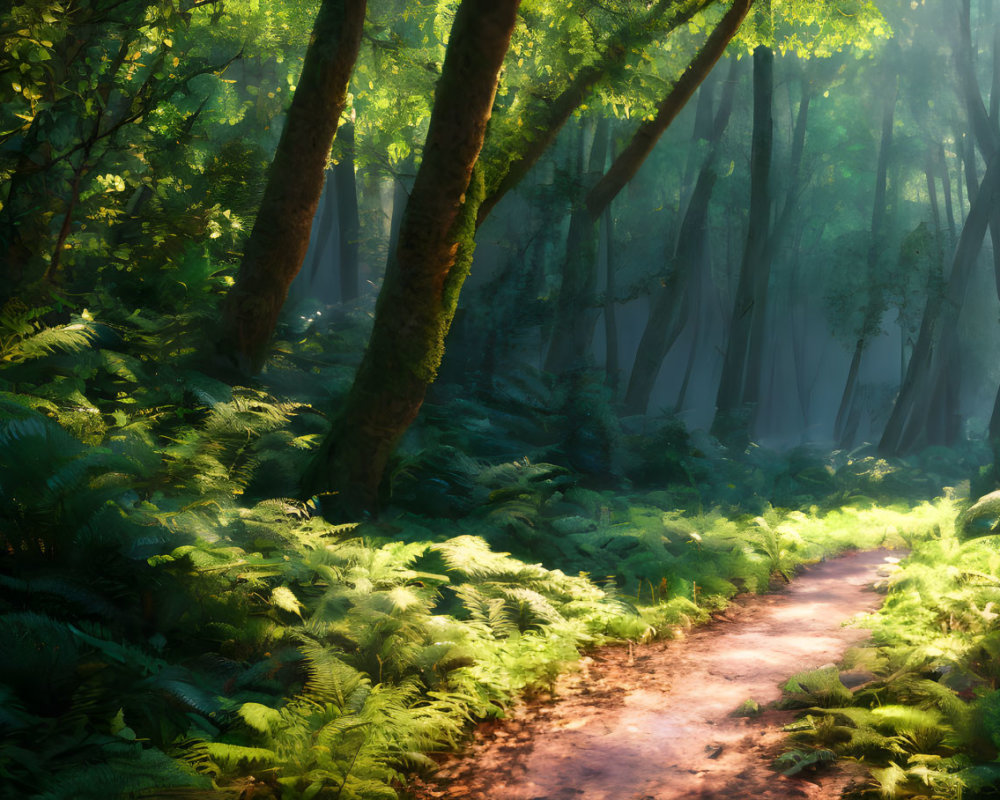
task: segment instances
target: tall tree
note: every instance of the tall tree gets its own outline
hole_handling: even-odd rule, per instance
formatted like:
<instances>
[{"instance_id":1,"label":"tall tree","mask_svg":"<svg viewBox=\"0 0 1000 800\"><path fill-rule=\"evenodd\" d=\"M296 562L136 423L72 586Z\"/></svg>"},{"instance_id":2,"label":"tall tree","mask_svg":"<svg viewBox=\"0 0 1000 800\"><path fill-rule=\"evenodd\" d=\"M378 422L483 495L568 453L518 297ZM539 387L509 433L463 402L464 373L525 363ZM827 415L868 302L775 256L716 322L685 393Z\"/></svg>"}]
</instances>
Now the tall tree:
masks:
<instances>
[{"instance_id":1,"label":"tall tree","mask_svg":"<svg viewBox=\"0 0 1000 800\"><path fill-rule=\"evenodd\" d=\"M367 0L322 0L299 81L272 164L258 215L245 249L236 281L223 301L219 352L242 372L256 371L263 364L270 338L292 282L301 267L308 248L310 231L322 191L329 152L347 101L347 87L358 55Z\"/></svg>"},{"instance_id":2,"label":"tall tree","mask_svg":"<svg viewBox=\"0 0 1000 800\"><path fill-rule=\"evenodd\" d=\"M886 220L888 165L892 145L894 116L897 92L893 75L893 86L886 96L883 114L869 242L866 261L867 266L869 299L864 314L834 426L834 437L840 448L850 448L856 433L856 424L849 424L849 419L857 420L859 415L851 413L856 400L856 391L862 358L868 342L879 330L884 309L883 294L877 287L879 262L884 248L882 240Z\"/></svg>"},{"instance_id":3,"label":"tall tree","mask_svg":"<svg viewBox=\"0 0 1000 800\"><path fill-rule=\"evenodd\" d=\"M586 168L582 170L570 218L561 272L561 282L555 312L555 318L545 365L547 371L561 374L566 368L582 366L588 352L593 329L598 313L596 306L597 267L599 240L598 227L586 208L585 201L587 191L594 186L604 172L611 121L603 117L591 124L593 136L580 136L581 163L586 162ZM584 160L583 151L587 143L591 145L588 156Z\"/></svg>"},{"instance_id":4,"label":"tall tree","mask_svg":"<svg viewBox=\"0 0 1000 800\"><path fill-rule=\"evenodd\" d=\"M735 0L713 29L687 67L658 105L655 116L640 125L604 174L593 183L586 196L584 207L578 209L571 219L563 287L556 313L556 323L546 365L548 371L561 372L579 363L590 344L596 312L587 307L592 304L592 291L596 283L597 253L597 226L602 215L614 198L635 175L661 137L711 71L742 24L755 0Z\"/></svg>"},{"instance_id":5,"label":"tall tree","mask_svg":"<svg viewBox=\"0 0 1000 800\"><path fill-rule=\"evenodd\" d=\"M484 196L483 179L476 169L496 93L500 71L516 20L519 0L462 0L455 16L437 89L421 162L401 224L398 247L389 265L377 303L372 336L348 397L306 480L307 491L329 490L339 494L334 503L350 513L373 508L389 455L416 415L440 364L446 335L455 312L458 295L470 267L474 247L475 219Z\"/></svg>"},{"instance_id":6,"label":"tall tree","mask_svg":"<svg viewBox=\"0 0 1000 800\"><path fill-rule=\"evenodd\" d=\"M880 452L891 455L909 453L931 444L953 444L961 429L958 405L961 358L959 324L976 261L987 229L1000 226L1000 132L988 114L975 74L970 19L970 1L964 0L957 10L958 33L955 54L959 91L966 109L973 140L987 164L986 172L977 187L975 154L971 140L965 149L965 168L970 210L960 235L943 291L929 291L918 335L901 387L879 445ZM1000 273L1000 254L994 253L994 264Z\"/></svg>"},{"instance_id":7,"label":"tall tree","mask_svg":"<svg viewBox=\"0 0 1000 800\"><path fill-rule=\"evenodd\" d=\"M624 402L625 411L629 414L645 413L663 361L680 334L686 321L685 312L690 306L688 300L691 281L703 264L707 251L707 222L709 205L717 177L717 164L721 140L730 120L737 79L738 61L734 58L723 86L720 102L713 118L708 114L708 125L696 130L695 136L709 144L674 244L669 274L663 284L653 293L649 316L634 358ZM710 104L711 92L705 92L704 99Z\"/></svg>"},{"instance_id":8,"label":"tall tree","mask_svg":"<svg viewBox=\"0 0 1000 800\"><path fill-rule=\"evenodd\" d=\"M341 130L340 141L343 146L341 159L334 169L334 178L338 223L340 294L340 300L344 302L356 299L359 293L359 265L358 261L360 226L354 153L354 124L347 124Z\"/></svg>"},{"instance_id":9,"label":"tall tree","mask_svg":"<svg viewBox=\"0 0 1000 800\"><path fill-rule=\"evenodd\" d=\"M770 267L768 240L771 228L771 187L770 176L773 142L772 100L774 54L770 47L762 44L756 47L753 54L753 128L751 148L751 187L748 226L723 367L716 402L716 413L712 426L713 433L721 438L749 436L754 410L759 398L761 358Z\"/></svg>"}]
</instances>

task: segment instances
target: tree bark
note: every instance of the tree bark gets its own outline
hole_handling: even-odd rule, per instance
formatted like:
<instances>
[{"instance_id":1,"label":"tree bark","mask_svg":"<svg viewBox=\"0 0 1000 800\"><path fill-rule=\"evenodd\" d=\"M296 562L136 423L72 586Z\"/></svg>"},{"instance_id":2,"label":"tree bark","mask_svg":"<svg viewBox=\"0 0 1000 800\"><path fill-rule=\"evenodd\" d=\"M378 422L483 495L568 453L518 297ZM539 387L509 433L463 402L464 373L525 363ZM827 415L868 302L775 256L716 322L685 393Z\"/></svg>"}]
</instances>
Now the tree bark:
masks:
<instances>
[{"instance_id":1,"label":"tree bark","mask_svg":"<svg viewBox=\"0 0 1000 800\"><path fill-rule=\"evenodd\" d=\"M581 178L576 201L572 210L562 268L562 277L548 353L544 369L557 375L582 366L586 360L597 311L595 306L599 241L598 221L591 216L583 201L584 194L599 178L605 169L609 121L603 117L596 124L588 156L582 152L588 137L581 137L581 163L586 159L587 167Z\"/></svg>"},{"instance_id":2,"label":"tree bark","mask_svg":"<svg viewBox=\"0 0 1000 800\"><path fill-rule=\"evenodd\" d=\"M852 445L853 432L847 424L856 401L856 387L862 359L869 339L877 333L884 306L881 291L878 286L878 263L887 211L887 192L889 156L892 148L894 117L897 94L894 81L894 87L887 100L883 113L881 139L876 174L876 180L871 222L871 234L867 256L867 279L869 298L859 337L857 341L847 379L834 425L834 437L839 448L846 449ZM932 173L928 172L929 190L934 198L933 204L936 214L937 205Z\"/></svg>"},{"instance_id":3,"label":"tree bark","mask_svg":"<svg viewBox=\"0 0 1000 800\"><path fill-rule=\"evenodd\" d=\"M945 204L949 248L953 248L956 242L956 225L952 192L951 177L949 173L947 160L945 154L943 144L938 147L938 165L941 173L942 185L942 192Z\"/></svg>"},{"instance_id":4,"label":"tree bark","mask_svg":"<svg viewBox=\"0 0 1000 800\"><path fill-rule=\"evenodd\" d=\"M645 414L662 364L683 328L688 290L692 278L704 261L708 209L715 182L719 144L730 120L735 91L738 62L733 59L709 136L709 148L695 183L674 248L673 266L663 285L655 290L651 304L650 313L634 358L624 403L626 414Z\"/></svg>"},{"instance_id":5,"label":"tree bark","mask_svg":"<svg viewBox=\"0 0 1000 800\"><path fill-rule=\"evenodd\" d=\"M292 281L301 267L307 251L311 227L322 192L328 156L347 98L348 83L358 54L367 0L323 0L315 23L305 61L272 165L257 218L246 246L236 281L223 301L219 352L241 372L256 372L262 367L274 329Z\"/></svg>"},{"instance_id":6,"label":"tree bark","mask_svg":"<svg viewBox=\"0 0 1000 800\"><path fill-rule=\"evenodd\" d=\"M953 358L957 344L957 327L968 284L994 209L1000 201L1000 158L994 155L978 188L960 237L943 295L932 293L925 308L917 343L911 356L906 375L879 445L879 451L884 455L904 455L928 444L928 414L939 382L945 380L949 361Z\"/></svg>"},{"instance_id":7,"label":"tree bark","mask_svg":"<svg viewBox=\"0 0 1000 800\"><path fill-rule=\"evenodd\" d=\"M328 265L331 241L335 235L338 213L336 196L333 190L332 170L328 170L327 174L324 180L325 187L319 203L317 212L318 220L311 234L315 233L315 238L312 255L300 270L305 272L305 276L299 277L299 282L306 276L308 286L307 293L311 293L311 287ZM300 288L296 284L296 292Z\"/></svg>"},{"instance_id":8,"label":"tree bark","mask_svg":"<svg viewBox=\"0 0 1000 800\"><path fill-rule=\"evenodd\" d=\"M484 153L484 162L491 165L486 196L478 211L477 226L481 225L498 202L519 183L555 139L565 123L586 99L600 80L623 64L634 48L646 46L657 37L670 33L716 1L709 0L680 4L675 0L658 0L640 21L630 19L611 35L600 59L577 73L567 87L556 98L549 98L540 90L531 107L524 115L523 129L528 132L518 149L510 150L509 143L504 143L502 151Z\"/></svg>"},{"instance_id":9,"label":"tree bark","mask_svg":"<svg viewBox=\"0 0 1000 800\"><path fill-rule=\"evenodd\" d=\"M753 336L761 334L766 304L766 292L771 266L766 260L771 208L770 174L773 140L772 102L773 86L773 51L761 44L754 50L754 107L751 152L751 191L748 230L732 314L722 375L720 380L712 432L721 439L741 442L750 435L752 428L751 416L758 397L760 374L750 374L749 366L758 362L757 354L762 343L753 341Z\"/></svg>"},{"instance_id":10,"label":"tree bark","mask_svg":"<svg viewBox=\"0 0 1000 800\"><path fill-rule=\"evenodd\" d=\"M340 302L350 302L359 296L359 265L358 261L360 226L354 156L354 124L350 123L343 126L340 133L340 140L342 147L342 156L333 171L336 199L339 239Z\"/></svg>"},{"instance_id":11,"label":"tree bark","mask_svg":"<svg viewBox=\"0 0 1000 800\"><path fill-rule=\"evenodd\" d=\"M499 73L516 19L519 0L462 0L455 17L436 93L421 164L401 223L398 248L389 264L377 304L372 335L344 407L306 477L303 489L309 494L323 492L331 507L353 517L376 506L380 484L391 452L416 415L440 365L445 337L455 312L459 292L471 262L477 213L484 196L484 185L476 169L497 88Z\"/></svg>"},{"instance_id":12,"label":"tree bark","mask_svg":"<svg viewBox=\"0 0 1000 800\"><path fill-rule=\"evenodd\" d=\"M604 320L606 347L605 372L605 383L614 399L617 395L620 376L619 355L619 342L616 309L616 271L617 265L615 255L614 222L610 204L604 210L606 272L604 314ZM613 148L613 143L609 137L609 149ZM614 159L614 152L609 155Z\"/></svg>"}]
</instances>

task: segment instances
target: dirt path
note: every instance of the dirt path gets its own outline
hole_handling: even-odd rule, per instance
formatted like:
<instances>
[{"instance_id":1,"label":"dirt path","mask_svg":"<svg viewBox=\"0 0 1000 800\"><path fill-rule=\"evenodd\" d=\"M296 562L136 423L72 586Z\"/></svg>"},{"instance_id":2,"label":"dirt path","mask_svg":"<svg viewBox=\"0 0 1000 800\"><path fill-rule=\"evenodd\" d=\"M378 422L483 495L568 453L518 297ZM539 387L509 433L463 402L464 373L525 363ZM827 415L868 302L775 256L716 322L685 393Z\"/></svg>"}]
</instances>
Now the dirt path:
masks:
<instances>
[{"instance_id":1,"label":"dirt path","mask_svg":"<svg viewBox=\"0 0 1000 800\"><path fill-rule=\"evenodd\" d=\"M869 588L888 554L884 551L852 554L809 567L786 590L736 603L714 621L681 639L635 648L606 648L583 660L583 670L558 685L559 702L538 702L518 709L511 719L481 725L473 745L463 756L450 758L432 782L414 787L414 797L458 800L650 800L746 798L768 800L837 798L851 777L843 773L828 774L817 784L814 778L784 778L770 768L772 760L781 750L781 727L793 718L792 712L768 710L753 719L731 715L748 698L763 706L781 698L779 685L796 672L838 662L847 648L866 639L868 631L841 626L846 619L879 606L880 597Z\"/></svg>"}]
</instances>

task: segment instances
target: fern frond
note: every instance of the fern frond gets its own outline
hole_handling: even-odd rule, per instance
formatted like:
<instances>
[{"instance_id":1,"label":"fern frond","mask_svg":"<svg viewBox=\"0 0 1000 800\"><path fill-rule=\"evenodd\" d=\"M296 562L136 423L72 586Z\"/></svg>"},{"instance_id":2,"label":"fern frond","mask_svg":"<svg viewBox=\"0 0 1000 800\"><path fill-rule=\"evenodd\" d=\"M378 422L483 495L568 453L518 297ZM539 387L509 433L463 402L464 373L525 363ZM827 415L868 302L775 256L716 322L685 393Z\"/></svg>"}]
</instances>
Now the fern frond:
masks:
<instances>
[{"instance_id":1,"label":"fern frond","mask_svg":"<svg viewBox=\"0 0 1000 800\"><path fill-rule=\"evenodd\" d=\"M341 710L348 709L350 699L355 692L370 685L370 678L347 664L322 645L301 634L296 637L299 641L298 648L303 656L308 679L304 692L304 696L319 702L332 702Z\"/></svg>"},{"instance_id":2,"label":"fern frond","mask_svg":"<svg viewBox=\"0 0 1000 800\"><path fill-rule=\"evenodd\" d=\"M99 800L181 787L207 788L211 785L208 778L198 775L181 763L170 758L161 751L134 745L116 748L123 754L110 756L104 763L92 764L76 764L57 773L47 790L37 795L38 800Z\"/></svg>"},{"instance_id":3,"label":"fern frond","mask_svg":"<svg viewBox=\"0 0 1000 800\"><path fill-rule=\"evenodd\" d=\"M240 706L238 714L248 726L261 733L271 733L281 724L282 716L278 710L259 703L251 702Z\"/></svg>"},{"instance_id":4,"label":"fern frond","mask_svg":"<svg viewBox=\"0 0 1000 800\"><path fill-rule=\"evenodd\" d=\"M272 764L279 758L274 750L266 748L245 746L220 742L208 742L205 746L205 750L212 760L224 767L229 768L236 767L243 763L254 765L259 764Z\"/></svg>"},{"instance_id":5,"label":"fern frond","mask_svg":"<svg viewBox=\"0 0 1000 800\"><path fill-rule=\"evenodd\" d=\"M11 363L20 363L60 351L73 353L89 348L95 337L94 331L85 322L81 321L65 325L41 328L15 342L8 341L0 354L0 362Z\"/></svg>"},{"instance_id":6,"label":"fern frond","mask_svg":"<svg viewBox=\"0 0 1000 800\"><path fill-rule=\"evenodd\" d=\"M508 553L496 552L492 550L487 542L479 536L462 535L434 545L432 549L440 553L448 569L474 580L492 579L496 580L505 578L513 580L524 577L526 573L534 577L542 577L545 571L538 565L527 565L510 557Z\"/></svg>"},{"instance_id":7,"label":"fern frond","mask_svg":"<svg viewBox=\"0 0 1000 800\"><path fill-rule=\"evenodd\" d=\"M0 391L0 416L10 415L13 409L35 411L45 411L55 415L59 410L58 406L49 399L32 395L22 394L5 391Z\"/></svg>"},{"instance_id":8,"label":"fern frond","mask_svg":"<svg viewBox=\"0 0 1000 800\"><path fill-rule=\"evenodd\" d=\"M563 622L566 620L553 605L543 595L530 589L519 587L501 587L500 592L506 597L513 607L519 622L519 629L524 630L530 627Z\"/></svg>"},{"instance_id":9,"label":"fern frond","mask_svg":"<svg viewBox=\"0 0 1000 800\"><path fill-rule=\"evenodd\" d=\"M456 594L469 614L472 621L481 624L496 638L505 638L516 632L518 628L516 620L510 612L504 597L489 597L482 593L476 586L469 584L462 584L454 590Z\"/></svg>"}]
</instances>

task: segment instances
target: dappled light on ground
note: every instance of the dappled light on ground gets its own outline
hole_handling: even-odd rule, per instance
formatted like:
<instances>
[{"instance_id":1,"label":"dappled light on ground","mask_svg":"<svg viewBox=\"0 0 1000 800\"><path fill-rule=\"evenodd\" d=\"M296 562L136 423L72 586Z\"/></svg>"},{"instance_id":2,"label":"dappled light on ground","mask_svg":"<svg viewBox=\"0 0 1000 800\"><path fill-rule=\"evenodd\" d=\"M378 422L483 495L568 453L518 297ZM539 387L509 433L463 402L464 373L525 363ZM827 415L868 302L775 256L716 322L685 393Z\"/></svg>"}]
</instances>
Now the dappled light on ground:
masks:
<instances>
[{"instance_id":1,"label":"dappled light on ground","mask_svg":"<svg viewBox=\"0 0 1000 800\"><path fill-rule=\"evenodd\" d=\"M842 623L879 606L880 598L869 588L887 555L886 550L850 554L806 568L785 590L734 604L713 622L681 639L634 648L612 648L596 652L579 673L561 683L555 702L540 702L517 710L511 721L482 725L468 759L445 765L438 785L420 788L418 798L517 800L629 800L687 798L834 798L850 779L843 773L828 775L821 784L800 777L786 778L773 771L772 760L779 753L782 726L794 717L791 711L768 710L756 717L733 715L747 699L763 706L781 699L780 685L794 674L840 661L845 649L866 639L868 632Z\"/></svg>"}]
</instances>

